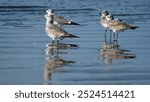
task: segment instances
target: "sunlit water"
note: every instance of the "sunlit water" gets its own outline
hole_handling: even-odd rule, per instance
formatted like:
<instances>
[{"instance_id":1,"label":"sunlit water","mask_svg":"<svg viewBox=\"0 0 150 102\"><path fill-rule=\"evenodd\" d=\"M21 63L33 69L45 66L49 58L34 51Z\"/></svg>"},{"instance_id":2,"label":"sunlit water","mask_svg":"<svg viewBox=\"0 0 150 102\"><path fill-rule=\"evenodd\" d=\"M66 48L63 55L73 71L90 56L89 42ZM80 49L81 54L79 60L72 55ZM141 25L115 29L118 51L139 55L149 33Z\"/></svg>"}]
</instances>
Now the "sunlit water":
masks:
<instances>
[{"instance_id":1,"label":"sunlit water","mask_svg":"<svg viewBox=\"0 0 150 102\"><path fill-rule=\"evenodd\" d=\"M150 40L150 0L123 0L125 1L117 0L83 0L85 1L79 0L76 1L72 0L46 0L43 2L40 0L35 3L25 2L24 3L14 0L10 3L6 0L2 0L0 7L0 84L150 84L150 44L149 46ZM54 52L50 51L50 47L51 40L46 34L44 29L45 23L45 19L43 16L47 8L51 8L55 10L57 14L62 15L73 20L74 21L81 24L80 26L63 26L64 29L69 32L80 37L80 38L65 39L61 42L60 47L57 53L56 48ZM116 17L122 19L132 25L140 26L135 30L131 30L120 33L119 37L118 42L110 41L109 36L109 32L107 32L107 37L106 42L104 36L104 28L100 25L99 20L99 11L105 9L106 9L112 13Z\"/></svg>"}]
</instances>

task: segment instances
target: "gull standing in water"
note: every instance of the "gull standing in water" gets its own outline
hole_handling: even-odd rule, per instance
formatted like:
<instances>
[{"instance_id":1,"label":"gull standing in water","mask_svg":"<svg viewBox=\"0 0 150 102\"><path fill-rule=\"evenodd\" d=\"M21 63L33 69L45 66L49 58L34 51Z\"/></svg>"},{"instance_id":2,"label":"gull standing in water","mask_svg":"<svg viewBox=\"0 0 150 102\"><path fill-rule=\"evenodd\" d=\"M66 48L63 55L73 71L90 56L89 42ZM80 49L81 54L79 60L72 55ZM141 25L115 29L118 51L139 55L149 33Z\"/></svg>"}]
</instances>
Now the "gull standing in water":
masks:
<instances>
[{"instance_id":1,"label":"gull standing in water","mask_svg":"<svg viewBox=\"0 0 150 102\"><path fill-rule=\"evenodd\" d=\"M109 14L107 10L103 10L100 14L101 16L100 21L101 25L105 28L105 33L104 37L106 38L106 33L109 28L108 27L108 22L107 24L108 19L107 21L106 16L110 15ZM111 34L111 29L110 32Z\"/></svg>"},{"instance_id":2,"label":"gull standing in water","mask_svg":"<svg viewBox=\"0 0 150 102\"><path fill-rule=\"evenodd\" d=\"M46 20L46 24L45 29L48 35L48 36L52 38L52 49L53 51L53 46L55 42L56 40L58 45L60 39L61 40L64 38L78 38L80 37L71 34L65 31L65 30L58 26L53 23L54 13L52 12L50 13L45 15Z\"/></svg>"},{"instance_id":3,"label":"gull standing in water","mask_svg":"<svg viewBox=\"0 0 150 102\"><path fill-rule=\"evenodd\" d=\"M138 28L138 26L133 26L119 20L116 19L115 20L113 16L109 15L106 16L107 22L107 27L114 32L114 41L115 39L115 33L116 35L116 40L118 40L118 33L121 32L125 31L126 30L133 29L131 30Z\"/></svg>"},{"instance_id":4,"label":"gull standing in water","mask_svg":"<svg viewBox=\"0 0 150 102\"><path fill-rule=\"evenodd\" d=\"M59 16L55 14L54 15L54 24L57 25L81 25L77 23L76 23L71 20L65 18L61 16ZM54 11L50 9L49 9L45 11L47 12L45 13L49 14L54 13Z\"/></svg>"}]
</instances>

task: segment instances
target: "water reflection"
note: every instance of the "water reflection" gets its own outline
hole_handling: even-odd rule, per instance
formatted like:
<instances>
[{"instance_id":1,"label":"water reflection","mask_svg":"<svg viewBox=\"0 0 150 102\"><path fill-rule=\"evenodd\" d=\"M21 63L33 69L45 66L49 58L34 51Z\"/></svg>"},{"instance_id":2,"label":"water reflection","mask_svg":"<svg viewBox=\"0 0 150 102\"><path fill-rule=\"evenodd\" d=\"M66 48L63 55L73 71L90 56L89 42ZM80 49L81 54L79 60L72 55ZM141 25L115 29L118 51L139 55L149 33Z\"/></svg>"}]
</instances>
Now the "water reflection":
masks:
<instances>
[{"instance_id":1,"label":"water reflection","mask_svg":"<svg viewBox=\"0 0 150 102\"><path fill-rule=\"evenodd\" d=\"M56 46L57 45L53 45L53 49L52 47L52 44L47 44L46 53L47 56L45 60L44 73L44 77L45 83L43 84L51 84L51 82L53 78L52 79L52 74L60 68L64 68L63 67L68 65L69 64L75 63L75 61L69 61L62 58L59 56L63 53L64 54L68 53L63 51L66 49L75 48L79 47L77 45L73 44L65 44L61 43Z\"/></svg>"},{"instance_id":2,"label":"water reflection","mask_svg":"<svg viewBox=\"0 0 150 102\"><path fill-rule=\"evenodd\" d=\"M78 45L75 44L65 44L65 43L59 43L58 45L57 44L52 45L52 43L49 43L46 45L47 48L46 49L45 51L46 51L46 55L53 55L53 54L58 54L59 53L60 54L60 53L65 53L65 52L63 52L64 50L66 50L66 49L75 49L75 48L78 48ZM63 51L62 51L63 50Z\"/></svg>"},{"instance_id":3,"label":"water reflection","mask_svg":"<svg viewBox=\"0 0 150 102\"><path fill-rule=\"evenodd\" d=\"M132 59L136 57L136 55L130 52L132 51L120 48L120 46L118 40L112 40L110 37L109 41L107 41L106 37L105 40L101 47L101 49L100 54L103 61L107 64L111 64L113 61L113 60L128 59Z\"/></svg>"}]
</instances>

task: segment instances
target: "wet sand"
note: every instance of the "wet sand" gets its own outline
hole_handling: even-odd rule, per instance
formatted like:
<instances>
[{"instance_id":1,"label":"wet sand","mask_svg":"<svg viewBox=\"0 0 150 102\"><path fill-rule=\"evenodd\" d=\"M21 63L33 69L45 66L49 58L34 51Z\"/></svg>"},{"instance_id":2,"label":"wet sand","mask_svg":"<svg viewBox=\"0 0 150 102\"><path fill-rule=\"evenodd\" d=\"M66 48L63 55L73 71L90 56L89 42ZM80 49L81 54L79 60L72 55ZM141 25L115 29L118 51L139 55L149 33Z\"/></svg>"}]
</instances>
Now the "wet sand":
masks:
<instances>
[{"instance_id":1,"label":"wet sand","mask_svg":"<svg viewBox=\"0 0 150 102\"><path fill-rule=\"evenodd\" d=\"M21 85L25 84L32 85L40 85L47 84L51 85L62 84L93 84L91 85L100 84L111 84L115 85L126 84L150 84L150 60L149 62L150 54L150 45L149 47L150 39L150 12L150 0L144 0L141 1L137 0L126 0L123 2L120 0L110 1L112 0L102 1L97 0L91 1L90 0L84 1L80 1L74 2L73 0L68 3L68 0L64 1L63 0L60 4L56 3L62 0L53 0L51 1L46 1L52 4L50 6L45 3L41 4L42 6L37 5L31 6L13 6L11 5L3 7L3 5L0 5L0 84L8 84ZM47 8L51 8L55 10L57 14L62 15L73 20L74 21L81 24L80 26L62 26L65 30L74 34L81 38L75 39L65 39L61 42L58 53L56 49L52 52L51 50L51 40L46 34L44 28L45 24L45 20L43 16ZM104 34L104 28L100 25L99 20L99 11L105 9L106 9L112 13L116 17L121 19L129 24L139 26L139 28L135 30L130 30L120 33L119 36L118 42L113 42L113 40L110 41L109 36L109 31L107 34L107 38L105 41Z\"/></svg>"}]
</instances>

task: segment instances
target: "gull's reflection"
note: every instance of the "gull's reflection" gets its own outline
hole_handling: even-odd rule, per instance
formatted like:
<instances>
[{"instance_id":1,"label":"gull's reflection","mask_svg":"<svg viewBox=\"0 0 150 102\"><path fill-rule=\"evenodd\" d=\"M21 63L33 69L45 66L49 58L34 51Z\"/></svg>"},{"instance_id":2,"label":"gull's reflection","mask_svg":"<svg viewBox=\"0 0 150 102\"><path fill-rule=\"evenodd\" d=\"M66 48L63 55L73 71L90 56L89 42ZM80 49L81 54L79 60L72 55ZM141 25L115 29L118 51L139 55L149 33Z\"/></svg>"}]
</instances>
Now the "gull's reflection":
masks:
<instances>
[{"instance_id":1,"label":"gull's reflection","mask_svg":"<svg viewBox=\"0 0 150 102\"><path fill-rule=\"evenodd\" d=\"M61 50L71 49L76 48L77 48L79 47L75 44L68 44L60 43L57 45L53 45L50 43L49 43L45 46L47 47L45 51L46 51L46 55L51 55L56 54L60 53L58 54L64 53L66 53Z\"/></svg>"},{"instance_id":2,"label":"gull's reflection","mask_svg":"<svg viewBox=\"0 0 150 102\"><path fill-rule=\"evenodd\" d=\"M113 60L126 59L132 59L136 57L134 53L133 55L129 50L121 49L119 43L118 45L118 41L113 40L112 42L111 39L108 41L105 39L105 41L102 46L101 49L100 54L103 61L108 64L112 63Z\"/></svg>"},{"instance_id":3,"label":"gull's reflection","mask_svg":"<svg viewBox=\"0 0 150 102\"><path fill-rule=\"evenodd\" d=\"M45 60L44 71L44 80L45 84L52 84L50 83L53 78L52 79L52 74L57 70L60 68L64 68L63 67L72 63L75 63L75 61L71 61L65 60L61 58L60 57L59 55L63 53L65 53L60 50L61 49L66 49L74 47L72 46L77 47L77 45L71 44L62 44L60 45L59 43L59 46L54 46L53 45L53 50L51 45L49 45L47 46L46 50L46 54L48 55Z\"/></svg>"}]
</instances>

